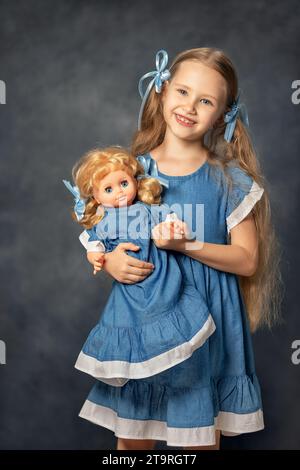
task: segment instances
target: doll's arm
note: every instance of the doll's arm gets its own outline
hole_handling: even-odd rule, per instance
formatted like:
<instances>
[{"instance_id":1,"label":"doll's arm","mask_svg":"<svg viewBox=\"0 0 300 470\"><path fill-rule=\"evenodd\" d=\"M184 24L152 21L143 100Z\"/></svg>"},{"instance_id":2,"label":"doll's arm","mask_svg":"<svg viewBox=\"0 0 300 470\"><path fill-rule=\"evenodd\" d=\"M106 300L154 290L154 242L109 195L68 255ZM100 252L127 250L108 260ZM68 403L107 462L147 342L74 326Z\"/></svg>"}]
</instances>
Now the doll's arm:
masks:
<instances>
[{"instance_id":1,"label":"doll's arm","mask_svg":"<svg viewBox=\"0 0 300 470\"><path fill-rule=\"evenodd\" d=\"M105 256L105 246L101 241L96 239L96 233L92 229L88 231L86 230L80 234L79 239L82 244L87 250L87 258L89 262L93 265L94 269L93 273L94 275L101 270L104 262Z\"/></svg>"},{"instance_id":2,"label":"doll's arm","mask_svg":"<svg viewBox=\"0 0 300 470\"><path fill-rule=\"evenodd\" d=\"M105 247L103 243L99 240L95 239L95 237L91 237L91 234L86 230L80 234L79 239L83 246L86 248L87 252L95 252L100 253L105 252Z\"/></svg>"}]
</instances>

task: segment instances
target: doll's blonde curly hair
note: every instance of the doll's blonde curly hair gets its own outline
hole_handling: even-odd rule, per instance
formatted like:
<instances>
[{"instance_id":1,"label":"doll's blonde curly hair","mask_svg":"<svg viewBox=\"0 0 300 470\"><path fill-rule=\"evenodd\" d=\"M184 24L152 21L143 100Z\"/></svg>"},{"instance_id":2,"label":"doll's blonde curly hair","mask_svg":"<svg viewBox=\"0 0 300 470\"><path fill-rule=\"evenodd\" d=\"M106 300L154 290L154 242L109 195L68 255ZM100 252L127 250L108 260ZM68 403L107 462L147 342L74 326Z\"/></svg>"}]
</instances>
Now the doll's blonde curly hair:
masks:
<instances>
[{"instance_id":1,"label":"doll's blonde curly hair","mask_svg":"<svg viewBox=\"0 0 300 470\"><path fill-rule=\"evenodd\" d=\"M132 155L128 150L123 147L115 145L104 148L95 148L90 150L85 154L81 158L75 165L72 170L73 179L80 192L81 198L86 198L86 205L84 215L82 219L78 221L73 210L71 217L85 228L90 228L101 220L103 216L97 212L99 205L93 195L93 188L100 183L101 179L112 172L122 170L126 172L133 178L144 174L144 168ZM134 202L141 201L147 204L159 204L161 200L162 187L156 178L145 178L137 179L137 192Z\"/></svg>"}]
</instances>

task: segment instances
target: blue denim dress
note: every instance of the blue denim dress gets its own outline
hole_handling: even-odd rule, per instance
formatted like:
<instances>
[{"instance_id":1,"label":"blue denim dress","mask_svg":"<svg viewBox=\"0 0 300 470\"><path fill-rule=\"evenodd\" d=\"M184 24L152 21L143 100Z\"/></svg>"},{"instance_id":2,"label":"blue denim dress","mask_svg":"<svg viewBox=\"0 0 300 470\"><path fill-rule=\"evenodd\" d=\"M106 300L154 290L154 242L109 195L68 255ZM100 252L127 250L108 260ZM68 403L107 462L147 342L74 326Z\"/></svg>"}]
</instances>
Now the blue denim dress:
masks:
<instances>
[{"instance_id":1,"label":"blue denim dress","mask_svg":"<svg viewBox=\"0 0 300 470\"><path fill-rule=\"evenodd\" d=\"M258 431L264 428L262 405L259 383L256 374L251 338L245 305L236 275L215 269L180 253L173 252L180 266L183 276L207 298L208 307L216 326L214 334L186 360L167 370L148 378L130 380L122 387L116 387L97 381L91 390L78 416L111 430L119 437L135 439L152 439L164 441L170 446L198 446L215 444L215 431L220 430L225 436ZM168 180L169 188L164 190L163 201L182 218L185 204L193 210L195 219L198 205L204 208L203 242L228 245L231 229L246 217L263 194L263 189L243 170L238 167L228 168L233 184L229 184L224 171L207 161L192 174L184 176L168 176L159 171L158 175ZM194 316L199 315L199 310L195 307ZM146 153L145 158L151 159L151 155Z\"/></svg>"},{"instance_id":2,"label":"blue denim dress","mask_svg":"<svg viewBox=\"0 0 300 470\"><path fill-rule=\"evenodd\" d=\"M168 369L189 358L197 348L202 346L215 329L215 325L208 309L205 289L201 292L183 276L175 255L169 251L158 249L151 239L151 232L155 225L167 219L171 215L167 205L148 205L141 202L137 202L131 206L117 207L106 207L104 216L100 222L87 232L89 236L87 243L102 242L106 253L114 250L120 242L132 242L140 247L138 252L127 250L128 254L142 260L152 262L155 268L151 275L141 282L133 284L125 284L114 281L110 295L98 322L89 335L76 362L75 367L110 385L122 386L130 379L139 379L149 377Z\"/></svg>"}]
</instances>

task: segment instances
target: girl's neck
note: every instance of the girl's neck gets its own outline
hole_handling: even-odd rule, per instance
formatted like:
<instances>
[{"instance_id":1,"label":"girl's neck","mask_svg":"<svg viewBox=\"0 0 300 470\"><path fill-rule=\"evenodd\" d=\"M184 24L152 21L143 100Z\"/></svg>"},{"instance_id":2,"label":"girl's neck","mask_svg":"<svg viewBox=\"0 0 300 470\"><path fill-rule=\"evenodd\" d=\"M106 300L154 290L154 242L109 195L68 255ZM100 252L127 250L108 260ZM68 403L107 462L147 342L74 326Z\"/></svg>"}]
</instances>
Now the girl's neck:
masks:
<instances>
[{"instance_id":1,"label":"girl's neck","mask_svg":"<svg viewBox=\"0 0 300 470\"><path fill-rule=\"evenodd\" d=\"M151 154L156 161L161 161L177 163L185 166L198 164L200 165L207 160L209 151L208 150L201 141L193 142L184 141L181 139L174 139L173 135L171 139L166 135L163 142L158 146L152 150L151 149Z\"/></svg>"}]
</instances>

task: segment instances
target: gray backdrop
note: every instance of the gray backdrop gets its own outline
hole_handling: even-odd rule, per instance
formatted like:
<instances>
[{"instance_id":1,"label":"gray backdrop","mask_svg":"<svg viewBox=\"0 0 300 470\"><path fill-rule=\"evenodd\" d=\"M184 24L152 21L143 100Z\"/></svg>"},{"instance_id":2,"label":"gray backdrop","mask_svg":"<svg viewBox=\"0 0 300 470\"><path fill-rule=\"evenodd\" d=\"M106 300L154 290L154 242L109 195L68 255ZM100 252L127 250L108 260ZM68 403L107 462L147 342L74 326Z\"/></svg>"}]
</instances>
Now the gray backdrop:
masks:
<instances>
[{"instance_id":1,"label":"gray backdrop","mask_svg":"<svg viewBox=\"0 0 300 470\"><path fill-rule=\"evenodd\" d=\"M111 279L103 273L94 278L77 237L81 230L69 217L72 199L60 180L69 179L72 165L86 150L98 145L118 144L127 146L135 130L140 102L137 87L139 76L154 69L156 50L165 47L171 60L182 49L204 46L220 47L228 53L237 67L249 114L252 135L270 190L275 226L283 248L283 270L286 292L283 306L284 324L270 331L263 330L253 336L258 374L262 388L266 430L233 438L223 438L222 447L241 449L299 449L300 367L291 362L291 343L300 337L300 321L298 299L299 252L298 248L299 204L299 139L298 132L300 107L291 102L291 83L300 78L299 59L300 3L296 0L286 2L258 0L240 1L190 0L186 3L173 1L28 1L0 1L0 79L6 83L6 104L0 104L1 194L1 310L0 337L7 345L7 364L0 366L0 449L113 449L117 441L112 432L81 419L77 415L93 383L92 378L74 369L73 365L88 333L97 320L110 290ZM161 442L157 447L166 448Z\"/></svg>"}]
</instances>

